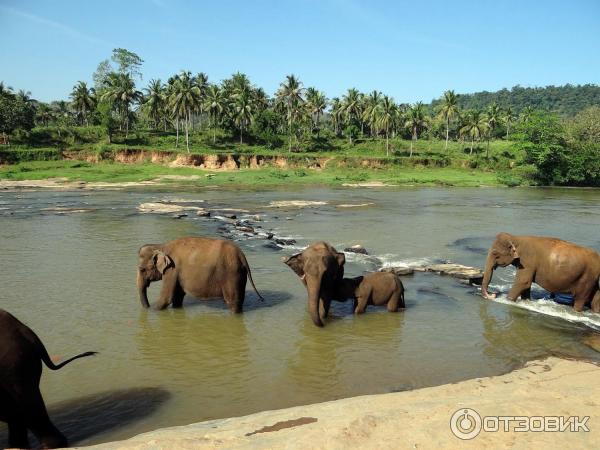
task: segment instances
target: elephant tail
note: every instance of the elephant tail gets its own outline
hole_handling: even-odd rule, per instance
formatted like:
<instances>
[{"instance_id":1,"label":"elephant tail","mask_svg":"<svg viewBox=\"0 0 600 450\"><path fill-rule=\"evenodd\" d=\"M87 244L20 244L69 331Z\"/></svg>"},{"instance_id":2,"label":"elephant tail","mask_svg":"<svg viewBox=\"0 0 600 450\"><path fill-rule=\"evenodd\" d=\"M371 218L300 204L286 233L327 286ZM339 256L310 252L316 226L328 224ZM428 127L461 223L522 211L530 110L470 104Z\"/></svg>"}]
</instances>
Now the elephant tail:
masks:
<instances>
[{"instance_id":1,"label":"elephant tail","mask_svg":"<svg viewBox=\"0 0 600 450\"><path fill-rule=\"evenodd\" d=\"M37 335L33 334L38 342L39 346L40 357L44 363L49 369L54 370L58 370L60 369L74 360L85 357L90 356L97 354L97 352L91 351L85 352L77 355L58 364L54 364L47 352L45 347Z\"/></svg>"},{"instance_id":2,"label":"elephant tail","mask_svg":"<svg viewBox=\"0 0 600 450\"><path fill-rule=\"evenodd\" d=\"M239 256L241 256L241 261L247 271L247 276L250 281L253 288L255 292L258 296L261 301L266 301L258 291L256 287L251 274L251 270L247 261L244 254L243 253Z\"/></svg>"}]
</instances>

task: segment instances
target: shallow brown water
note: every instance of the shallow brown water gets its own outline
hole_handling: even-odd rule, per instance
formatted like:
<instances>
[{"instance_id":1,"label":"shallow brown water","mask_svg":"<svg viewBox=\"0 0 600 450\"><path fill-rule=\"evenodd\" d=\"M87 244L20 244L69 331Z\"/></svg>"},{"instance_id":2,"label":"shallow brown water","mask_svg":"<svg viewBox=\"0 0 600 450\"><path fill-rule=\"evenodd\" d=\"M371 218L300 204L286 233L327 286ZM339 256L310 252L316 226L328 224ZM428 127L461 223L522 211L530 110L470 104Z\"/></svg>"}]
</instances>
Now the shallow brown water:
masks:
<instances>
[{"instance_id":1,"label":"shallow brown water","mask_svg":"<svg viewBox=\"0 0 600 450\"><path fill-rule=\"evenodd\" d=\"M412 389L505 372L528 360L554 354L600 359L600 354L582 344L581 339L600 328L600 319L545 300L514 305L481 300L477 288L465 286L450 278L421 273L404 279L408 309L393 315L373 307L363 317L352 317L350 302L333 305L333 317L324 329L315 328L306 313L305 290L298 279L279 259L320 238L340 249L360 242L374 257L349 255L345 273L351 276L392 264L445 260L483 267L486 250L497 231L558 236L599 250L600 190L553 189L333 189L256 191L213 190L195 191L177 189L87 192L0 192L0 249L4 260L0 274L0 305L31 326L44 341L51 355L65 357L88 349L101 352L97 357L77 361L58 372L44 371L42 388L53 419L73 443L85 444L125 438L152 429L358 395ZM255 281L267 301L261 304L248 289L244 315L231 316L221 301L186 300L183 310L147 311L140 307L135 286L136 251L143 244L188 235L220 236L218 221L190 216L183 219L136 213L137 204L164 199L206 200L208 206L244 208L263 217L262 227L298 240L296 246L277 251L264 247L265 241L236 236L251 265ZM317 208L267 208L268 203L279 200L316 200L328 202ZM506 293L511 279L511 270L498 270L492 285ZM92 208L92 212L58 215L42 209L55 206ZM342 203L375 203L368 207L344 209L335 206ZM151 300L157 296L158 282L150 290ZM0 446L6 434L0 429Z\"/></svg>"}]
</instances>

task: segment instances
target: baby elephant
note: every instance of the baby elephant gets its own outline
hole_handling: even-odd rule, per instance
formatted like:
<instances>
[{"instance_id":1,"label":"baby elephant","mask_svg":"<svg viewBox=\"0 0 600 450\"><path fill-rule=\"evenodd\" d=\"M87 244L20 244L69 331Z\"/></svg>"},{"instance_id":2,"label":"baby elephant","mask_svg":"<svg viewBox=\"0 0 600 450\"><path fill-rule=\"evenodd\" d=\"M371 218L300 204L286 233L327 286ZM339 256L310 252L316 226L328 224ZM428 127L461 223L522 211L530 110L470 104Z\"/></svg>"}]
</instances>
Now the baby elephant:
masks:
<instances>
[{"instance_id":1,"label":"baby elephant","mask_svg":"<svg viewBox=\"0 0 600 450\"><path fill-rule=\"evenodd\" d=\"M361 314L365 312L367 305L375 305L379 306L387 304L388 311L395 312L400 308L405 308L404 291L403 285L399 278L396 274L389 272L378 272L354 278L345 278L339 283L337 291L334 298L339 301L344 301L350 298L354 298L354 314Z\"/></svg>"}]
</instances>

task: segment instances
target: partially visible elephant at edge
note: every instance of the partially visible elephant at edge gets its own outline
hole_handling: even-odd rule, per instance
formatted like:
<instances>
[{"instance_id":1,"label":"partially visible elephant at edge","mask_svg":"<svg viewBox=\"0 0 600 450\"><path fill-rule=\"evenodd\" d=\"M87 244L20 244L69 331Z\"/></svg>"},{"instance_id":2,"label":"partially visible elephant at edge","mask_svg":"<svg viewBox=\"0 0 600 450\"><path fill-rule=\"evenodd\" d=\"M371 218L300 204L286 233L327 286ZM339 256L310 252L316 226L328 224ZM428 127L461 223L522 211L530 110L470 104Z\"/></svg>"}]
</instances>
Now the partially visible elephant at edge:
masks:
<instances>
[{"instance_id":1,"label":"partially visible elephant at edge","mask_svg":"<svg viewBox=\"0 0 600 450\"><path fill-rule=\"evenodd\" d=\"M284 263L290 267L301 279L307 290L309 313L313 322L316 326L323 327L323 321L328 315L330 304L335 292L336 284L342 280L344 274L345 254L338 252L330 244L321 241L312 244L302 252L283 259Z\"/></svg>"},{"instance_id":2,"label":"partially visible elephant at edge","mask_svg":"<svg viewBox=\"0 0 600 450\"><path fill-rule=\"evenodd\" d=\"M334 300L344 301L350 298L354 299L354 314L361 314L365 312L367 305L381 306L386 305L389 312L395 312L400 308L405 308L404 293L404 287L399 277L395 273L389 272L376 272L369 274L353 278L343 278L337 287Z\"/></svg>"},{"instance_id":3,"label":"partially visible elephant at edge","mask_svg":"<svg viewBox=\"0 0 600 450\"><path fill-rule=\"evenodd\" d=\"M42 370L42 362L52 370L57 370L76 359L93 355L97 352L86 352L75 356L57 365L52 362L42 342L32 330L5 310L0 309L0 421L8 423L9 437L9 447L22 448L29 448L28 429L34 434L44 448L55 448L69 446L66 438L50 421L39 387Z\"/></svg>"},{"instance_id":4,"label":"partially visible elephant at edge","mask_svg":"<svg viewBox=\"0 0 600 450\"><path fill-rule=\"evenodd\" d=\"M506 233L500 233L496 237L488 253L482 284L482 294L486 299L495 298L495 294L489 294L487 290L492 277L493 271L498 266L504 267L513 264L517 269L515 280L508 294L510 300L515 301L520 296L524 298L530 298L530 288L533 281L549 292L569 294L574 296L574 310L581 311L588 302L593 312L600 312L600 290L599 286L600 270L600 255L595 251L557 238L529 236L517 236Z\"/></svg>"},{"instance_id":5,"label":"partially visible elephant at edge","mask_svg":"<svg viewBox=\"0 0 600 450\"><path fill-rule=\"evenodd\" d=\"M232 313L242 313L245 296L246 281L249 279L254 290L260 299L264 300L257 290L252 278L250 268L243 252L237 245L230 241L200 237L184 237L161 244L150 244L140 247L137 274L137 286L142 307L149 308L147 289L151 282L162 280L162 288L155 308L161 310L172 304L173 307L181 307L185 294L198 298L222 297Z\"/></svg>"}]
</instances>

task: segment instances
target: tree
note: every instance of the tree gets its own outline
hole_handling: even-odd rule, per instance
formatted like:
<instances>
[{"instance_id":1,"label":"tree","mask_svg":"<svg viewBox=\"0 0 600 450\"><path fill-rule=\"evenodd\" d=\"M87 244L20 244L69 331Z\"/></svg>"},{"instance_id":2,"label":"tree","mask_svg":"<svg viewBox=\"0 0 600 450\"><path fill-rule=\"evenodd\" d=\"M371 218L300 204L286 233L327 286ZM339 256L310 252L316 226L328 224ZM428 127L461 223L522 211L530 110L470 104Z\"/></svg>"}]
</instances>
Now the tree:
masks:
<instances>
[{"instance_id":1,"label":"tree","mask_svg":"<svg viewBox=\"0 0 600 450\"><path fill-rule=\"evenodd\" d=\"M356 126L359 120L362 111L362 107L361 100L362 96L358 90L354 88L350 88L347 92L342 99L342 105L343 111L346 121L347 127ZM352 144L352 133L347 133L348 135L350 144Z\"/></svg>"},{"instance_id":2,"label":"tree","mask_svg":"<svg viewBox=\"0 0 600 450\"><path fill-rule=\"evenodd\" d=\"M489 150L490 138L498 124L502 119L502 112L499 106L494 101L488 108L485 115L487 135L487 141L486 158L489 158Z\"/></svg>"},{"instance_id":3,"label":"tree","mask_svg":"<svg viewBox=\"0 0 600 450\"><path fill-rule=\"evenodd\" d=\"M377 108L375 114L377 119L376 122L381 129L385 131L386 141L386 155L389 156L389 136L390 130L393 125L396 118L397 111L397 107L394 102L393 99L387 96L383 96Z\"/></svg>"},{"instance_id":4,"label":"tree","mask_svg":"<svg viewBox=\"0 0 600 450\"><path fill-rule=\"evenodd\" d=\"M382 99L382 93L374 90L369 94L365 97L364 102L362 113L362 120L368 124L371 137L375 137L377 133L378 123L377 124L378 117L378 108Z\"/></svg>"},{"instance_id":5,"label":"tree","mask_svg":"<svg viewBox=\"0 0 600 450\"><path fill-rule=\"evenodd\" d=\"M510 127L512 123L516 120L516 118L510 106L505 109L503 119L504 123L506 127L506 138L508 141L509 137Z\"/></svg>"},{"instance_id":6,"label":"tree","mask_svg":"<svg viewBox=\"0 0 600 450\"><path fill-rule=\"evenodd\" d=\"M2 134L4 144L10 145L10 134L17 128L28 130L32 128L34 124L35 112L34 102L30 97L30 93L22 90L15 95L11 88L5 86L2 82L0 85L0 130Z\"/></svg>"},{"instance_id":7,"label":"tree","mask_svg":"<svg viewBox=\"0 0 600 450\"><path fill-rule=\"evenodd\" d=\"M208 77L205 73L201 72L194 77L194 85L198 88L199 94L199 101L197 106L200 117L200 128L202 128L202 119L204 106L204 102L208 85Z\"/></svg>"},{"instance_id":8,"label":"tree","mask_svg":"<svg viewBox=\"0 0 600 450\"><path fill-rule=\"evenodd\" d=\"M207 90L205 101L205 107L209 115L210 121L210 125L213 129L213 145L216 141L216 128L220 121L224 113L226 106L226 99L223 90L216 85L210 85Z\"/></svg>"},{"instance_id":9,"label":"tree","mask_svg":"<svg viewBox=\"0 0 600 450\"><path fill-rule=\"evenodd\" d=\"M519 117L519 121L527 123L529 121L533 114L534 114L535 110L532 106L526 106L522 111Z\"/></svg>"},{"instance_id":10,"label":"tree","mask_svg":"<svg viewBox=\"0 0 600 450\"><path fill-rule=\"evenodd\" d=\"M475 140L479 140L485 131L487 127L487 123L486 119L483 115L480 110L471 110L464 116L464 120L463 125L460 130L461 135L467 135L471 137L470 155L472 155Z\"/></svg>"},{"instance_id":11,"label":"tree","mask_svg":"<svg viewBox=\"0 0 600 450\"><path fill-rule=\"evenodd\" d=\"M112 103L108 100L104 100L97 104L97 110L100 116L100 122L101 126L105 129L107 136L109 145L112 141L112 137L117 127L117 121L113 115L113 108Z\"/></svg>"},{"instance_id":12,"label":"tree","mask_svg":"<svg viewBox=\"0 0 600 450\"><path fill-rule=\"evenodd\" d=\"M139 77L140 81L142 78L140 67L144 61L135 53L122 48L113 49L111 60L118 65L118 72L122 74L127 74L132 78Z\"/></svg>"},{"instance_id":13,"label":"tree","mask_svg":"<svg viewBox=\"0 0 600 450\"><path fill-rule=\"evenodd\" d=\"M453 117L457 116L459 112L458 101L458 97L453 90L449 90L444 93L441 106L439 112L441 117L445 120L446 124L446 133L445 152L448 148L450 122Z\"/></svg>"},{"instance_id":14,"label":"tree","mask_svg":"<svg viewBox=\"0 0 600 450\"><path fill-rule=\"evenodd\" d=\"M249 90L243 90L235 95L231 107L231 112L232 118L239 130L240 134L240 144L243 144L243 131L249 127L253 119L254 108L253 107L251 94Z\"/></svg>"},{"instance_id":15,"label":"tree","mask_svg":"<svg viewBox=\"0 0 600 450\"><path fill-rule=\"evenodd\" d=\"M313 128L316 127L317 129L317 136L319 135L320 127L320 117L323 113L327 106L327 99L324 93L320 92L315 88L311 87L306 90L306 103L309 113L311 117L311 124Z\"/></svg>"},{"instance_id":16,"label":"tree","mask_svg":"<svg viewBox=\"0 0 600 450\"><path fill-rule=\"evenodd\" d=\"M412 157L413 151L413 141L415 144L418 139L418 133L420 129L426 128L428 123L425 113L424 105L420 102L418 102L408 110L406 114L405 127L411 130L412 140L411 138L410 153L410 157Z\"/></svg>"},{"instance_id":17,"label":"tree","mask_svg":"<svg viewBox=\"0 0 600 450\"><path fill-rule=\"evenodd\" d=\"M97 67L96 70L92 76L94 83L94 87L96 91L99 91L106 87L109 74L113 71L110 61L107 59L100 62Z\"/></svg>"},{"instance_id":18,"label":"tree","mask_svg":"<svg viewBox=\"0 0 600 450\"><path fill-rule=\"evenodd\" d=\"M72 101L72 105L77 114L81 119L82 124L88 125L88 115L95 107L94 89L88 89L86 82L80 81L74 86L72 93L70 95Z\"/></svg>"},{"instance_id":19,"label":"tree","mask_svg":"<svg viewBox=\"0 0 600 450\"><path fill-rule=\"evenodd\" d=\"M126 131L126 137L128 137L129 126L130 122L130 109L132 105L142 99L142 93L135 88L135 83L130 75L126 73L110 73L106 81L107 86L100 100L106 100L111 102L113 106L118 112L121 119L121 128L124 123Z\"/></svg>"},{"instance_id":20,"label":"tree","mask_svg":"<svg viewBox=\"0 0 600 450\"><path fill-rule=\"evenodd\" d=\"M151 79L147 88L145 88L146 94L144 98L143 108L148 116L154 123L155 128L158 128L159 122L165 118L166 101L164 88L160 80ZM166 131L166 120L164 126Z\"/></svg>"},{"instance_id":21,"label":"tree","mask_svg":"<svg viewBox=\"0 0 600 450\"><path fill-rule=\"evenodd\" d=\"M286 80L280 84L280 87L276 95L279 101L285 106L287 123L288 123L289 152L292 152L292 141L293 127L299 115L301 105L304 103L303 93L304 89L301 82L293 75L286 75Z\"/></svg>"},{"instance_id":22,"label":"tree","mask_svg":"<svg viewBox=\"0 0 600 450\"><path fill-rule=\"evenodd\" d=\"M183 116L186 136L186 149L189 154L189 128L191 120L192 111L196 109L200 103L200 90L195 84L190 72L183 71L177 78L173 86L173 91L169 98L169 105L173 114L178 122Z\"/></svg>"}]
</instances>

